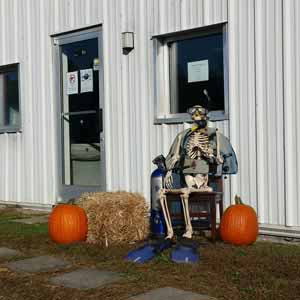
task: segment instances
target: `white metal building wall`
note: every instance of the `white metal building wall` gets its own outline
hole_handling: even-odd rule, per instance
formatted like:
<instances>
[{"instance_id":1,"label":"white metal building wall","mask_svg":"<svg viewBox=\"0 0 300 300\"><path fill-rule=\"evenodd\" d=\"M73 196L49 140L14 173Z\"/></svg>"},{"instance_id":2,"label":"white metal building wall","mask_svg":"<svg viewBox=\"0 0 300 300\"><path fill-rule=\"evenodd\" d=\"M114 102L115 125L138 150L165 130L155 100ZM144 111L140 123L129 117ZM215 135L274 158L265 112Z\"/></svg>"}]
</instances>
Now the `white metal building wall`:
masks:
<instances>
[{"instance_id":1,"label":"white metal building wall","mask_svg":"<svg viewBox=\"0 0 300 300\"><path fill-rule=\"evenodd\" d=\"M20 80L22 132L15 134L0 134L0 200L30 204L41 206L55 203L55 198L57 189L56 176L56 146L57 140L55 135L56 129L55 103L54 94L52 56L52 47L50 34L70 30L76 27L82 27L91 24L98 24L102 22L102 4L97 0L78 0L74 1L46 0L37 1L33 0L20 1L16 0L0 0L0 65L20 62Z\"/></svg>"},{"instance_id":2,"label":"white metal building wall","mask_svg":"<svg viewBox=\"0 0 300 300\"><path fill-rule=\"evenodd\" d=\"M106 63L105 68L105 83L108 87L105 92L106 111L115 112L108 116L106 132L107 175L108 187L113 190L123 189L142 192L149 200L149 184L151 172L154 168L151 161L158 153L166 155L173 140L178 132L188 125L153 125L155 116L154 107L154 54L152 35L182 30L225 21L227 17L227 3L223 1L167 1L125 0L115 1L105 1L104 8L104 55ZM121 31L133 31L135 35L135 49L128 55L123 55L121 51ZM220 129L225 128L224 124L220 124ZM119 69L122 64L121 72ZM105 41L109 41L106 45Z\"/></svg>"},{"instance_id":3,"label":"white metal building wall","mask_svg":"<svg viewBox=\"0 0 300 300\"><path fill-rule=\"evenodd\" d=\"M240 175L232 179L233 191L239 193L245 201L257 208L259 218L261 223L284 225L285 221L284 204L285 199L284 186L280 181L284 178L282 173L284 169L283 134L283 93L282 54L282 1L273 0L263 1L237 1L231 0L229 4L229 25L230 81L230 126L231 140L237 150L240 164Z\"/></svg>"},{"instance_id":4,"label":"white metal building wall","mask_svg":"<svg viewBox=\"0 0 300 300\"><path fill-rule=\"evenodd\" d=\"M229 96L230 120L216 124L230 139L237 152L240 173L225 184L226 205L237 192L245 201L256 208L262 223L278 225L300 226L300 216L298 196L299 176L298 172L300 161L297 157L300 141L298 121L300 92L298 84L300 79L299 44L300 3L296 0L152 0L46 0L36 1L0 0L0 65L16 62L21 64L21 91L23 130L20 134L0 134L0 196L1 200L45 204L54 203L58 187L56 181L56 162L55 109L58 99L54 99L52 71L52 52L50 35L103 22L105 82L105 128L106 136L107 184L109 190L125 190L142 192L149 200L149 177L154 167L151 163L152 158L161 153L166 155L173 139L177 133L188 125L154 125L154 61L152 35L188 29L221 22L228 21L229 49ZM121 33L125 31L133 31L135 35L135 49L128 55L122 55Z\"/></svg>"},{"instance_id":5,"label":"white metal building wall","mask_svg":"<svg viewBox=\"0 0 300 300\"><path fill-rule=\"evenodd\" d=\"M300 203L299 199L300 185L300 178L299 174L300 160L298 156L300 152L300 122L299 118L300 114L300 106L299 102L300 96L300 25L300 4L298 0L291 0L289 1L283 1L284 5L283 10L283 49L284 95L284 110L285 138L285 175L286 197L286 225L291 226L299 226L300 222Z\"/></svg>"}]
</instances>

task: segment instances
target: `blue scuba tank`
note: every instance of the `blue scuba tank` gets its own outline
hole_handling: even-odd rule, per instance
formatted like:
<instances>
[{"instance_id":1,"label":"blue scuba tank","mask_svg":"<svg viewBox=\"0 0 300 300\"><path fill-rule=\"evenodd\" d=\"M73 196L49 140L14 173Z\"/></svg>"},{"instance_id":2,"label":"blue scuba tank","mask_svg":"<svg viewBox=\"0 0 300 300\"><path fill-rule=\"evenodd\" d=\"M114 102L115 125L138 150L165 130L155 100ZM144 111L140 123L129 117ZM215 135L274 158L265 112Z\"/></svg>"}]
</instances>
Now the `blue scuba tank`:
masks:
<instances>
[{"instance_id":1,"label":"blue scuba tank","mask_svg":"<svg viewBox=\"0 0 300 300\"><path fill-rule=\"evenodd\" d=\"M159 236L165 235L166 231L166 226L163 214L160 203L159 191L163 186L163 182L166 171L165 170L164 161L164 157L161 155L153 160L153 163L159 167L153 171L151 175L151 216L150 218L151 230L154 235Z\"/></svg>"}]
</instances>

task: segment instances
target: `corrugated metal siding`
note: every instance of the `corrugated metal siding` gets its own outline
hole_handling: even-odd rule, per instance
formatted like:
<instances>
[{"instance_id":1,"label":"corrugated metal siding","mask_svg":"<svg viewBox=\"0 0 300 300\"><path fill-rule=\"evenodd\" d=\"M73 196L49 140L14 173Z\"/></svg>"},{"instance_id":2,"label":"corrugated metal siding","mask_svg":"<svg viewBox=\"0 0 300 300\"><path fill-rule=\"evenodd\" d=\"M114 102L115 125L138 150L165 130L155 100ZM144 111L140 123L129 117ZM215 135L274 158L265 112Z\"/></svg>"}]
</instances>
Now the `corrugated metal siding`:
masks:
<instances>
[{"instance_id":1,"label":"corrugated metal siding","mask_svg":"<svg viewBox=\"0 0 300 300\"><path fill-rule=\"evenodd\" d=\"M178 132L183 129L185 125L152 125L155 115L153 103L154 99L153 83L154 73L154 64L152 35L181 30L219 22L226 20L227 8L223 1L142 1L123 1L119 6L117 1L105 2L104 25L104 41L108 41L105 28L109 28L109 34L117 36L109 39L119 39L114 43L117 51L112 51L112 47L105 47L104 56L108 59L106 69L110 68L107 79L111 85L106 94L106 102L109 107L116 105L113 111L118 112L110 115L110 121L106 123L109 128L107 134L107 151L112 159L108 159L107 172L108 170L109 189L128 189L143 192L149 199L149 177L154 167L150 159L161 153L166 155L173 140ZM119 40L122 31L135 31L135 50L127 56L121 54ZM116 81L122 81L123 93L119 96L112 96L112 92L118 93L119 88L115 89ZM122 56L122 74L114 70L114 62L119 67L119 56ZM122 8L121 21L111 16ZM114 59L113 66L108 56L117 55ZM118 136L109 134L118 132ZM116 148L117 142L121 143ZM122 17L127 19L122 21Z\"/></svg>"},{"instance_id":2,"label":"corrugated metal siding","mask_svg":"<svg viewBox=\"0 0 300 300\"><path fill-rule=\"evenodd\" d=\"M154 106L154 64L152 35L181 30L226 21L227 7L223 1L139 1L114 1L104 1L104 41L108 43L104 47L106 86L105 95L106 111L115 112L108 116L106 121L107 129L106 135L107 171L108 188L112 190L122 189L142 192L149 200L149 185L150 175L154 167L150 160L160 153L166 155L173 140L178 132L188 125L152 125L155 117ZM123 55L121 51L120 37L122 31L133 31L135 35L135 50L128 55ZM121 63L122 71L118 72ZM206 16L209 11L210 19ZM122 16L118 20L117 16Z\"/></svg>"},{"instance_id":3,"label":"corrugated metal siding","mask_svg":"<svg viewBox=\"0 0 300 300\"><path fill-rule=\"evenodd\" d=\"M18 62L20 63L20 78L22 125L22 132L15 134L0 134L0 163L1 167L0 180L0 200L40 205L47 205L55 203L57 190L56 177L56 129L55 103L52 70L52 48L50 34L92 24L101 23L102 19L102 10L99 1L58 1L38 1L30 0L22 1L14 0L10 1L0 0L0 17L1 21L0 46L0 65Z\"/></svg>"},{"instance_id":4,"label":"corrugated metal siding","mask_svg":"<svg viewBox=\"0 0 300 300\"><path fill-rule=\"evenodd\" d=\"M186 125L153 125L152 121L155 115L152 104L154 96L152 88L154 73L152 55L153 45L149 40L152 34L161 34L229 20L230 90L230 117L229 126L224 122L218 125L230 138L237 151L240 168L239 176L232 176L231 195L229 197L230 187L225 185L227 206L235 193L241 194L244 201L257 208L261 223L285 225L285 188L281 183L284 167L283 101L282 48L282 1L243 1L161 1L143 2L127 1L127 5L134 13L124 21L122 30L134 30L136 39L134 55L123 56L123 63L128 73L123 71L122 83L127 87L127 106L132 123L128 127L123 123L123 128L130 128L125 135L129 137L129 147L125 152L130 157L130 152L137 160L125 159L125 163L116 160L117 154L112 154L111 168L115 170L111 184L111 189L118 189L123 187L141 191L148 197L149 193L149 176L153 168L149 158L161 153L166 154L173 139ZM123 183L117 179L120 172L131 179ZM110 4L108 9L118 9ZM139 67L147 65L145 69ZM122 147L115 147L116 151ZM140 153L145 153L141 158ZM128 167L131 171L128 175Z\"/></svg>"},{"instance_id":5,"label":"corrugated metal siding","mask_svg":"<svg viewBox=\"0 0 300 300\"><path fill-rule=\"evenodd\" d=\"M257 168L258 212L262 223L285 225L284 207L285 195L284 185L282 181L284 177L284 133L283 110L283 92L282 47L282 0L271 1L255 1L255 20L256 36L255 40L256 56L256 107L257 123L256 127L257 143Z\"/></svg>"},{"instance_id":6,"label":"corrugated metal siding","mask_svg":"<svg viewBox=\"0 0 300 300\"><path fill-rule=\"evenodd\" d=\"M299 101L300 97L300 88L299 84L300 80L300 59L299 55L300 51L300 3L296 0L292 0L288 1L284 1L283 12L283 53L284 57L283 61L284 79L284 101L285 147L285 160L286 164L285 173L286 197L286 226L300 226L300 209L299 196L300 178L299 173L300 161L298 156L300 151L300 125L299 121L300 109Z\"/></svg>"},{"instance_id":7,"label":"corrugated metal siding","mask_svg":"<svg viewBox=\"0 0 300 300\"><path fill-rule=\"evenodd\" d=\"M86 0L51 0L36 1L0 0L0 65L19 61L21 65L21 102L23 125L21 134L0 134L0 200L44 204L54 203L58 189L56 161L56 129L58 125L55 113L59 100L55 99L52 58L51 34L103 23L105 82L105 122L107 186L109 190L125 190L142 192L149 200L149 177L154 167L150 160L160 153L166 155L176 134L189 124L159 125L152 124L156 114L154 105L155 87L161 80L155 80L154 42L150 39L152 35L183 30L221 22L228 21L229 65L229 98L230 120L214 124L230 139L237 153L240 173L225 182L225 202L228 206L235 193L240 194L245 202L257 208L261 223L300 226L299 204L297 199L299 182L297 151L300 147L300 138L298 130L299 99L299 36L300 5L298 0L249 0L245 1L231 0ZM135 36L135 49L127 55L122 54L121 35L125 31L133 31ZM162 89L162 99L169 92Z\"/></svg>"},{"instance_id":8,"label":"corrugated metal siding","mask_svg":"<svg viewBox=\"0 0 300 300\"><path fill-rule=\"evenodd\" d=\"M254 1L250 0L245 2L230 0L228 2L228 33L229 55L229 97L230 139L233 146L236 150L239 166L239 172L237 176L232 176L231 183L232 195L239 194L246 203L250 203L253 207L257 207L257 196L256 186L257 182L256 173L256 136L255 131L256 121L255 108L256 104L255 99L255 64L254 51L255 47L254 36Z\"/></svg>"}]
</instances>

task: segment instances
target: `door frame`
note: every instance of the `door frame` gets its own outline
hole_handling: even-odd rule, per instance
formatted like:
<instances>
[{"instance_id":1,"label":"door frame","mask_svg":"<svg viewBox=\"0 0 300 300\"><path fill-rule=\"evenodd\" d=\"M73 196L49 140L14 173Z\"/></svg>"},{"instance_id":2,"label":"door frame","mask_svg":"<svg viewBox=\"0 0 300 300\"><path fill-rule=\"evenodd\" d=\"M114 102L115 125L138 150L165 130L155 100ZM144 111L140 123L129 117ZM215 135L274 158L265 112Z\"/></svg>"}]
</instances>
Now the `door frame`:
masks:
<instances>
[{"instance_id":1,"label":"door frame","mask_svg":"<svg viewBox=\"0 0 300 300\"><path fill-rule=\"evenodd\" d=\"M102 25L96 25L94 26L77 29L73 31L65 32L57 34L51 36L53 48L53 65L54 99L55 115L56 113L55 124L55 131L56 135L55 139L56 143L56 177L55 181L56 189L56 202L64 202L77 197L84 192L102 191L106 191L106 167L105 144L105 122L104 83L103 43L103 34ZM103 185L95 186L69 185L63 185L63 147L62 122L61 123L62 109L61 104L63 92L63 88L61 72L61 46L65 44L91 39L93 38L98 38L98 54L100 63L99 66L99 107L102 111L102 126L103 130L100 134L101 156L103 160Z\"/></svg>"}]
</instances>

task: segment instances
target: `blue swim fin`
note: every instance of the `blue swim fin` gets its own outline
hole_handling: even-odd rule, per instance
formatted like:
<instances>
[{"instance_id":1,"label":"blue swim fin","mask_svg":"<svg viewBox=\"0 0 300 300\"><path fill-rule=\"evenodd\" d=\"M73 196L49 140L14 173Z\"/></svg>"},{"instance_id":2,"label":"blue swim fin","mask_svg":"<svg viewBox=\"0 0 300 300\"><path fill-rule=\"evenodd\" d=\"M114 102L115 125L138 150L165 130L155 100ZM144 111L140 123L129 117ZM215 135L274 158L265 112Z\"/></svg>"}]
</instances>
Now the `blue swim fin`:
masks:
<instances>
[{"instance_id":1,"label":"blue swim fin","mask_svg":"<svg viewBox=\"0 0 300 300\"><path fill-rule=\"evenodd\" d=\"M172 251L171 255L171 259L173 262L180 263L188 263L193 264L198 262L199 260L199 255L197 249L198 248L196 244L190 243L179 243L173 251Z\"/></svg>"},{"instance_id":2,"label":"blue swim fin","mask_svg":"<svg viewBox=\"0 0 300 300\"><path fill-rule=\"evenodd\" d=\"M167 240L163 239L163 240L150 241L148 242L144 245L143 246L129 252L127 256L126 255L125 260L130 261L137 263L144 263L149 261L155 257L155 256L160 254L163 251L171 247L172 245L171 240L167 239Z\"/></svg>"}]
</instances>

